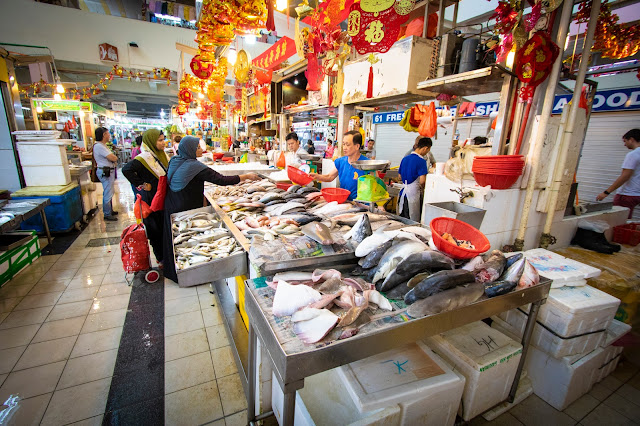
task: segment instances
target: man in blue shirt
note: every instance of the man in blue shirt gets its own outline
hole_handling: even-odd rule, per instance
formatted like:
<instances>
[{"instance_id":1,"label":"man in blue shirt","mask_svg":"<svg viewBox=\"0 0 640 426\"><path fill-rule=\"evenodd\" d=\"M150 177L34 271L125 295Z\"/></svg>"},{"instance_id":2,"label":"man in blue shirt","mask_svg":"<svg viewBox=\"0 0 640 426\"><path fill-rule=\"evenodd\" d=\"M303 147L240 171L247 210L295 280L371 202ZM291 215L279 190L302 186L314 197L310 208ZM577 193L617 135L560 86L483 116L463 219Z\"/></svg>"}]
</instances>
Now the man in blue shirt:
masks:
<instances>
[{"instance_id":1,"label":"man in blue shirt","mask_svg":"<svg viewBox=\"0 0 640 426\"><path fill-rule=\"evenodd\" d=\"M428 172L428 167L426 162L424 156L428 154L432 146L432 142L430 138L423 137L417 141L413 152L402 159L399 170L399 174L405 186L399 197L398 209L403 217L406 217L417 222L421 221L422 198L422 194Z\"/></svg>"},{"instance_id":2,"label":"man in blue shirt","mask_svg":"<svg viewBox=\"0 0 640 426\"><path fill-rule=\"evenodd\" d=\"M350 191L349 200L355 199L357 195L357 178L368 173L354 168L351 164L356 161L368 160L368 158L361 154L360 150L362 146L362 135L357 131L348 131L343 135L342 148L345 156L338 158L335 162L336 170L326 174L322 174L310 173L314 180L322 182L330 182L339 176L340 187Z\"/></svg>"}]
</instances>

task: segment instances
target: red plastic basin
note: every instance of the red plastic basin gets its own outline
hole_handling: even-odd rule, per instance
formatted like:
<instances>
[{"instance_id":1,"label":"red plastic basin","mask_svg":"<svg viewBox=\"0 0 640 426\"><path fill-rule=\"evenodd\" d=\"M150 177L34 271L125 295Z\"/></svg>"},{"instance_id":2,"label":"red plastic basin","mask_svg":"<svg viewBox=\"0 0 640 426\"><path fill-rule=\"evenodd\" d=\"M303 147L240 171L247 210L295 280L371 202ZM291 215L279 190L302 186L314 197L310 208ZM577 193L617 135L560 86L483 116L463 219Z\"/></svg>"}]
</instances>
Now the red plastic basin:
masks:
<instances>
[{"instance_id":1,"label":"red plastic basin","mask_svg":"<svg viewBox=\"0 0 640 426\"><path fill-rule=\"evenodd\" d=\"M278 188L286 191L288 188L292 186L292 184L286 183L276 183L276 187Z\"/></svg>"},{"instance_id":2,"label":"red plastic basin","mask_svg":"<svg viewBox=\"0 0 640 426\"><path fill-rule=\"evenodd\" d=\"M314 179L310 175L292 166L287 166L287 173L290 180L294 183L299 185L304 186L310 183Z\"/></svg>"},{"instance_id":3,"label":"red plastic basin","mask_svg":"<svg viewBox=\"0 0 640 426\"><path fill-rule=\"evenodd\" d=\"M327 202L335 201L339 203L343 203L347 200L349 195L350 195L350 191L340 188L326 188L321 190L322 195Z\"/></svg>"},{"instance_id":4,"label":"red plastic basin","mask_svg":"<svg viewBox=\"0 0 640 426\"><path fill-rule=\"evenodd\" d=\"M509 189L518 179L521 173L510 175L506 174L484 173L474 172L474 177L477 183L481 186L486 186L490 185L492 189Z\"/></svg>"},{"instance_id":5,"label":"red plastic basin","mask_svg":"<svg viewBox=\"0 0 640 426\"><path fill-rule=\"evenodd\" d=\"M456 219L443 217L439 217L433 219L430 223L433 241L437 249L457 259L469 259L487 251L490 249L490 243L484 234L474 227L466 223ZM476 248L472 250L458 246L442 238L443 233L448 233L459 240L469 240Z\"/></svg>"}]
</instances>

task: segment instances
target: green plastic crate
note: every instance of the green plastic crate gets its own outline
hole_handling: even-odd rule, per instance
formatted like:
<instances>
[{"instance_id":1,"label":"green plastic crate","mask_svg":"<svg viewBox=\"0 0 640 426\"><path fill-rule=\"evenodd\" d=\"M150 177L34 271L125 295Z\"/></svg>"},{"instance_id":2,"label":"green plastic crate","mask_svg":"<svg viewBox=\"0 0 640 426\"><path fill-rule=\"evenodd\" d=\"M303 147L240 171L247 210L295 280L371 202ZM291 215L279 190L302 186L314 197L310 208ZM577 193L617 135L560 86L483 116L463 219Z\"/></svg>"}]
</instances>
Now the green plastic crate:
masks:
<instances>
[{"instance_id":1,"label":"green plastic crate","mask_svg":"<svg viewBox=\"0 0 640 426\"><path fill-rule=\"evenodd\" d=\"M25 231L24 233L32 236L31 240L21 246L5 252L0 252L0 286L2 286L20 272L23 268L37 260L41 255L38 238L35 231Z\"/></svg>"}]
</instances>

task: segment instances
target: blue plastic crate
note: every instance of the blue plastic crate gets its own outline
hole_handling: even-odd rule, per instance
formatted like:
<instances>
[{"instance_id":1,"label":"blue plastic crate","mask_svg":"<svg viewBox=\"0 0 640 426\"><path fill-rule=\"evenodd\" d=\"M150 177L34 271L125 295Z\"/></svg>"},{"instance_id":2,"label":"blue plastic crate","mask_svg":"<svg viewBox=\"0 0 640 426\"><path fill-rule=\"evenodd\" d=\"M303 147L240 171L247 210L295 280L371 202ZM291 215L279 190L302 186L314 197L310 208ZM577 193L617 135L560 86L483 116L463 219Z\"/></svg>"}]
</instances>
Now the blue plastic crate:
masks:
<instances>
[{"instance_id":1,"label":"blue plastic crate","mask_svg":"<svg viewBox=\"0 0 640 426\"><path fill-rule=\"evenodd\" d=\"M65 186L61 191L58 191L59 195L51 195L52 191L43 190L40 194L32 187L25 188L12 194L12 199L17 200L31 198L49 198L51 204L45 208L45 212L50 231L53 232L66 232L74 228L76 222L81 220L83 214L80 188L76 183ZM41 215L38 214L21 223L21 229L26 230L35 230L38 232L44 232L44 226L42 222ZM53 187L36 187L39 188L55 188Z\"/></svg>"}]
</instances>

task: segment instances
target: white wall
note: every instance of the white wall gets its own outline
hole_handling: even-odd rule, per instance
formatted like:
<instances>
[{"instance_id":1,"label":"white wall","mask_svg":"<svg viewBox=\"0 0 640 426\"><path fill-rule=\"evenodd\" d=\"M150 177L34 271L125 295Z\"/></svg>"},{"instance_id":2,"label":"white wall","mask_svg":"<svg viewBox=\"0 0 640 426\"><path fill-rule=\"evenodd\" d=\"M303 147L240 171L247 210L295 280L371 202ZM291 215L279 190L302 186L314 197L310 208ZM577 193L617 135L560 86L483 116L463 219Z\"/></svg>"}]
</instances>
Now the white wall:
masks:
<instances>
[{"instance_id":1,"label":"white wall","mask_svg":"<svg viewBox=\"0 0 640 426\"><path fill-rule=\"evenodd\" d=\"M176 41L196 48L194 40L196 32L193 30L124 18L98 14L75 9L41 3L30 0L2 0L0 19L0 42L44 46L49 47L56 59L91 64L109 64L99 61L98 44L108 43L118 48L120 62L121 66L143 69L151 69L155 67L164 67L177 71L179 67L179 52L175 47ZM286 16L278 12L275 17L276 29L279 36L286 35L293 38L295 24L292 17L288 29ZM257 43L251 46L251 51L263 51L272 45ZM42 50L19 48L11 49L32 54L44 54ZM128 47L130 42L136 42L139 48ZM191 57L184 61L187 68Z\"/></svg>"},{"instance_id":2,"label":"white wall","mask_svg":"<svg viewBox=\"0 0 640 426\"><path fill-rule=\"evenodd\" d=\"M0 95L0 189L6 189L12 192L21 189L18 172L18 168L15 160L15 156L9 126L1 92Z\"/></svg>"}]
</instances>

